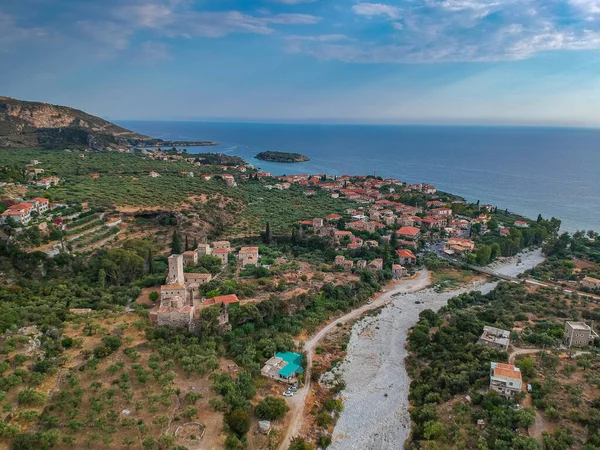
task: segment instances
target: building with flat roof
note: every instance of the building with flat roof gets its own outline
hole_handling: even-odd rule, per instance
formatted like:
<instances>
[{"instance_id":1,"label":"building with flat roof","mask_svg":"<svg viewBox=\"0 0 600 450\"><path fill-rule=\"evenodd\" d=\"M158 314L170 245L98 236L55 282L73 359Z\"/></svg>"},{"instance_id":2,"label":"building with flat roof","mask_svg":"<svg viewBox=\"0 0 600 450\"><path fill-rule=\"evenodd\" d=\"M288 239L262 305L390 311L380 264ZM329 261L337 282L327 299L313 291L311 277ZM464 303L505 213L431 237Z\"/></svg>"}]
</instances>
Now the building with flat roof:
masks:
<instances>
[{"instance_id":1,"label":"building with flat roof","mask_svg":"<svg viewBox=\"0 0 600 450\"><path fill-rule=\"evenodd\" d=\"M511 364L508 364L496 362L491 362L490 367L490 390L496 391L501 395L508 398L512 398L516 392L522 391L522 376L519 368Z\"/></svg>"},{"instance_id":2,"label":"building with flat roof","mask_svg":"<svg viewBox=\"0 0 600 450\"><path fill-rule=\"evenodd\" d=\"M563 339L567 347L580 347L593 345L594 340L598 338L598 334L590 326L583 322L566 321L565 324Z\"/></svg>"},{"instance_id":3,"label":"building with flat roof","mask_svg":"<svg viewBox=\"0 0 600 450\"><path fill-rule=\"evenodd\" d=\"M508 350L510 343L510 332L506 330L501 329L489 326L484 326L483 332L479 339L478 343L490 347L505 351Z\"/></svg>"}]
</instances>

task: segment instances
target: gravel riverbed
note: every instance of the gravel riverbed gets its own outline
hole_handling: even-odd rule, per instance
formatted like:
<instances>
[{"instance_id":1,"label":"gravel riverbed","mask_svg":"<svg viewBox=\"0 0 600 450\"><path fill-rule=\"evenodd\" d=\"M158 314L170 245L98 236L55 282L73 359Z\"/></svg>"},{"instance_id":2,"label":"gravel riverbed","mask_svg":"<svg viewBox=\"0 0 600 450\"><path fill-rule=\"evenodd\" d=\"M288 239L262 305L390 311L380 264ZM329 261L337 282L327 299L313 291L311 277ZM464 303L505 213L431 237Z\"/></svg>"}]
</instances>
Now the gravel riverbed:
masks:
<instances>
[{"instance_id":1,"label":"gravel riverbed","mask_svg":"<svg viewBox=\"0 0 600 450\"><path fill-rule=\"evenodd\" d=\"M410 432L409 404L408 399L410 381L404 365L404 360L407 355L405 344L408 331L417 322L419 313L426 309L439 310L450 298L475 289L487 294L496 286L496 282L477 282L461 289L440 293L427 289L413 293L395 295L391 304L382 310L381 315L363 318L355 324L348 346L346 359L335 371L341 371L347 387L341 394L344 401L344 409L335 427L331 450L389 450L401 449ZM543 258L540 251L533 251L496 264L492 269L498 273L514 276L542 262Z\"/></svg>"}]
</instances>

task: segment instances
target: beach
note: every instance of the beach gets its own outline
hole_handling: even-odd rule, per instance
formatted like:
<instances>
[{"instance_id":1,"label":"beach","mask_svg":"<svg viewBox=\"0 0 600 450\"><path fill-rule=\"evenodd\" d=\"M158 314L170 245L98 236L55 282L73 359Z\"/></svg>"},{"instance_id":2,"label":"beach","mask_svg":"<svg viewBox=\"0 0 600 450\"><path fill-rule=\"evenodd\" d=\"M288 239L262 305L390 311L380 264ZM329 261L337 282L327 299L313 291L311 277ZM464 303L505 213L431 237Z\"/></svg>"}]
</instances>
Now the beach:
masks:
<instances>
[{"instance_id":1,"label":"beach","mask_svg":"<svg viewBox=\"0 0 600 450\"><path fill-rule=\"evenodd\" d=\"M426 309L437 310L447 304L448 300L457 295L474 290L489 293L498 282L477 281L465 287L439 294L428 288L417 292L393 295L391 304L384 308L380 315L366 317L357 322L353 328L345 361L335 370L341 372L347 387L341 394L344 402L344 409L335 427L331 449L338 450L390 450L402 448L410 432L409 403L408 399L410 382L404 363L408 353L405 347L408 331L417 321L420 312ZM493 271L507 275L514 276L543 262L541 251L535 250L493 265Z\"/></svg>"}]
</instances>

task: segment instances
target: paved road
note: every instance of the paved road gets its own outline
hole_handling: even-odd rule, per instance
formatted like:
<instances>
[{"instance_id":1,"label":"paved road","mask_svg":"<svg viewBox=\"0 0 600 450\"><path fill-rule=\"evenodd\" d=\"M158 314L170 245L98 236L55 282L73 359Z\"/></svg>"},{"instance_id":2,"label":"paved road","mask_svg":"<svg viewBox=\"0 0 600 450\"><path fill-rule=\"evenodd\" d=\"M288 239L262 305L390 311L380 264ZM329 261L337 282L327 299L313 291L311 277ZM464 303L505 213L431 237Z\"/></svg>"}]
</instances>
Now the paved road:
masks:
<instances>
[{"instance_id":1,"label":"paved road","mask_svg":"<svg viewBox=\"0 0 600 450\"><path fill-rule=\"evenodd\" d=\"M284 436L280 445L279 450L286 450L292 438L298 435L302 427L304 410L307 397L311 387L311 373L313 354L318 344L332 329L336 328L338 323L345 322L355 319L361 316L366 312L377 308L386 304L392 300L394 294L415 292L423 289L430 285L430 280L429 273L425 268L418 272L414 278L391 283L386 286L387 292L382 295L370 305L364 305L337 319L327 325L319 331L304 343L304 350L307 354L307 365L305 377L306 385L297 392L292 401L288 402L291 409L291 422Z\"/></svg>"}]
</instances>

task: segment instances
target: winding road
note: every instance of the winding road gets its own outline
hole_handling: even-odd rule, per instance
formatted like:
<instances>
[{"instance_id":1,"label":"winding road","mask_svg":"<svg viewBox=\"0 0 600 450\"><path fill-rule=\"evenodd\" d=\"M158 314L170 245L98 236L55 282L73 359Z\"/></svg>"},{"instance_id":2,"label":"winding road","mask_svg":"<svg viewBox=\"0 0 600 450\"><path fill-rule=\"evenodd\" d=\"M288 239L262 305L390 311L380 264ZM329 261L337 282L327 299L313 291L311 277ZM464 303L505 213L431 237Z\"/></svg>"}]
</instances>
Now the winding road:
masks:
<instances>
[{"instance_id":1,"label":"winding road","mask_svg":"<svg viewBox=\"0 0 600 450\"><path fill-rule=\"evenodd\" d=\"M306 382L305 386L299 390L289 404L291 408L291 421L279 447L279 450L286 450L292 438L298 435L302 428L304 411L307 397L311 388L311 372L313 355L316 348L320 341L340 323L356 319L366 312L380 307L391 301L393 296L398 294L415 292L424 289L430 285L430 278L429 273L426 269L422 269L412 279L404 279L395 283L391 283L386 286L387 291L370 304L364 305L338 318L324 327L308 340L304 342L304 350L307 355L307 365L305 378Z\"/></svg>"}]
</instances>

